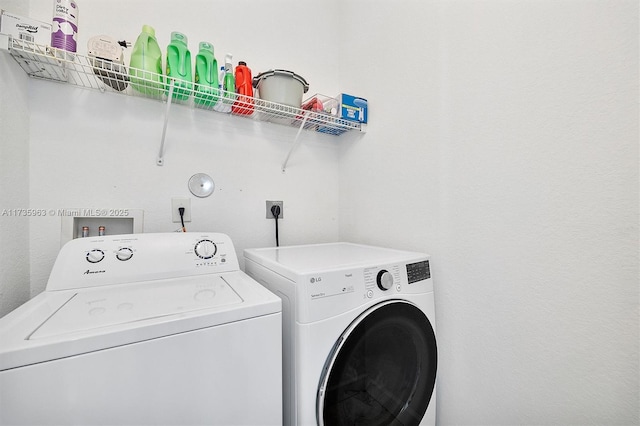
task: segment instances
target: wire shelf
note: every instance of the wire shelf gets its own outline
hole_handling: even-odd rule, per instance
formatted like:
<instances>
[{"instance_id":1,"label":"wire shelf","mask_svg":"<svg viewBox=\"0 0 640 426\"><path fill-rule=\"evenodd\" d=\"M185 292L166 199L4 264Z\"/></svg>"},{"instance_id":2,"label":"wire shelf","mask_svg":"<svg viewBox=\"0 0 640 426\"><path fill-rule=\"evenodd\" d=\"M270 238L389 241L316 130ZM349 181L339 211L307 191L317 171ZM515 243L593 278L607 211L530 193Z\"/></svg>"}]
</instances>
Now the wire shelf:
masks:
<instances>
[{"instance_id":1,"label":"wire shelf","mask_svg":"<svg viewBox=\"0 0 640 426\"><path fill-rule=\"evenodd\" d=\"M230 114L255 120L274 123L332 135L339 135L348 131L361 131L361 123L341 119L323 111L311 111L276 103L253 97L239 95L216 88L212 88L178 79L170 79L163 75L124 66L107 60L81 55L19 39L9 38L9 52L29 76L40 79L65 83L78 87L130 96L141 97L164 102L168 100L170 89L173 85L171 104L179 104L224 114Z\"/></svg>"}]
</instances>

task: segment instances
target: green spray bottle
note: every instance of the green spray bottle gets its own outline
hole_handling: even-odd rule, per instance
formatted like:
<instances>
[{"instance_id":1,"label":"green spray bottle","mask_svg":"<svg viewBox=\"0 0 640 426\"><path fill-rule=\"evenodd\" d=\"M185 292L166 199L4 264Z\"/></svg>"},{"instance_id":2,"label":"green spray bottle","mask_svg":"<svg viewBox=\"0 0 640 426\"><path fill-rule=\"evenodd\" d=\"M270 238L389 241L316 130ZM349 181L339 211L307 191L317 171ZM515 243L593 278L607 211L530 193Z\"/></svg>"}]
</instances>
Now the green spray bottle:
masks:
<instances>
[{"instance_id":1,"label":"green spray bottle","mask_svg":"<svg viewBox=\"0 0 640 426\"><path fill-rule=\"evenodd\" d=\"M193 89L193 80L191 56L187 44L187 38L184 34L177 32L171 32L171 41L167 48L167 57L166 70L167 82L174 80L174 87L173 98L177 100L184 100L188 99ZM167 95L169 90L169 84L167 84Z\"/></svg>"},{"instance_id":2,"label":"green spray bottle","mask_svg":"<svg viewBox=\"0 0 640 426\"><path fill-rule=\"evenodd\" d=\"M142 30L134 45L131 56L130 62L129 73L132 87L137 91L146 95L153 96L161 96L165 87L163 82L162 67L162 53L155 37L155 29L147 25L143 25Z\"/></svg>"},{"instance_id":3,"label":"green spray bottle","mask_svg":"<svg viewBox=\"0 0 640 426\"><path fill-rule=\"evenodd\" d=\"M200 42L199 46L199 50L195 60L195 75L194 79L195 85L194 102L205 107L213 107L218 100L219 92L219 82L217 61L214 55L214 48L209 42Z\"/></svg>"}]
</instances>

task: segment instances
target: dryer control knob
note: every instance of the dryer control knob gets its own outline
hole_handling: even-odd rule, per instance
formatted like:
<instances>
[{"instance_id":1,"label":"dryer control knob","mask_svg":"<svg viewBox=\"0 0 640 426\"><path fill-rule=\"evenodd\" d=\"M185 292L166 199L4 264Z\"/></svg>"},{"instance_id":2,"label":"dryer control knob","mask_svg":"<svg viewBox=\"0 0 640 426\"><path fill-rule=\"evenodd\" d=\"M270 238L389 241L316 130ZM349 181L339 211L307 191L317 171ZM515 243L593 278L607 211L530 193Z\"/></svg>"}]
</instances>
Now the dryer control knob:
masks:
<instances>
[{"instance_id":1,"label":"dryer control knob","mask_svg":"<svg viewBox=\"0 0 640 426\"><path fill-rule=\"evenodd\" d=\"M204 239L195 244L194 248L195 254L199 257L203 259L209 259L213 258L217 251L217 247L215 243L208 239Z\"/></svg>"},{"instance_id":2,"label":"dryer control knob","mask_svg":"<svg viewBox=\"0 0 640 426\"><path fill-rule=\"evenodd\" d=\"M381 270L377 275L376 281L378 286L381 290L386 291L390 289L393 285L394 283L392 274L386 270Z\"/></svg>"}]
</instances>

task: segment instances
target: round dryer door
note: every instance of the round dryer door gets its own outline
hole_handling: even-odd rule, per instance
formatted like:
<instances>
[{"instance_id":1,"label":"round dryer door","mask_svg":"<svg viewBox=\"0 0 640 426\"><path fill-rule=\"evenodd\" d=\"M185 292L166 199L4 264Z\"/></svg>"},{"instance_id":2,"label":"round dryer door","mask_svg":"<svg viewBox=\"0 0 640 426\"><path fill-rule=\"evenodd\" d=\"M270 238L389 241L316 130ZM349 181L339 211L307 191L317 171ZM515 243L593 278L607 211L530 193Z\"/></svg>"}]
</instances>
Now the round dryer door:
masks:
<instances>
[{"instance_id":1,"label":"round dryer door","mask_svg":"<svg viewBox=\"0 0 640 426\"><path fill-rule=\"evenodd\" d=\"M434 389L437 369L437 348L434 330L425 314L414 305L406 301L396 300L385 302L372 307L360 316L343 334L334 347L326 363L318 392L317 413L319 425L418 425L426 412Z\"/></svg>"}]
</instances>

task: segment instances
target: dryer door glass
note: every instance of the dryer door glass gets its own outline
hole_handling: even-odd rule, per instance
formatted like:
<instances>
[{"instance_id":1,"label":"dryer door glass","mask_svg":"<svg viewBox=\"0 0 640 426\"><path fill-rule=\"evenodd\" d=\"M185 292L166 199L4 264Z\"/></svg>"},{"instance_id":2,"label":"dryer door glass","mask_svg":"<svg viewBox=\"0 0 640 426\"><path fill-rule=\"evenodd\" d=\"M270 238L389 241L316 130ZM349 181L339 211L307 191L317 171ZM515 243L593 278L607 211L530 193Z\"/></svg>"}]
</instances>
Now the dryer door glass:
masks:
<instances>
[{"instance_id":1,"label":"dryer door glass","mask_svg":"<svg viewBox=\"0 0 640 426\"><path fill-rule=\"evenodd\" d=\"M437 364L437 351L435 335L429 320L420 309L407 301L389 301L373 307L358 318L343 334L334 348L325 366L318 394L317 413L319 425L418 425L427 409L435 384Z\"/></svg>"}]
</instances>

